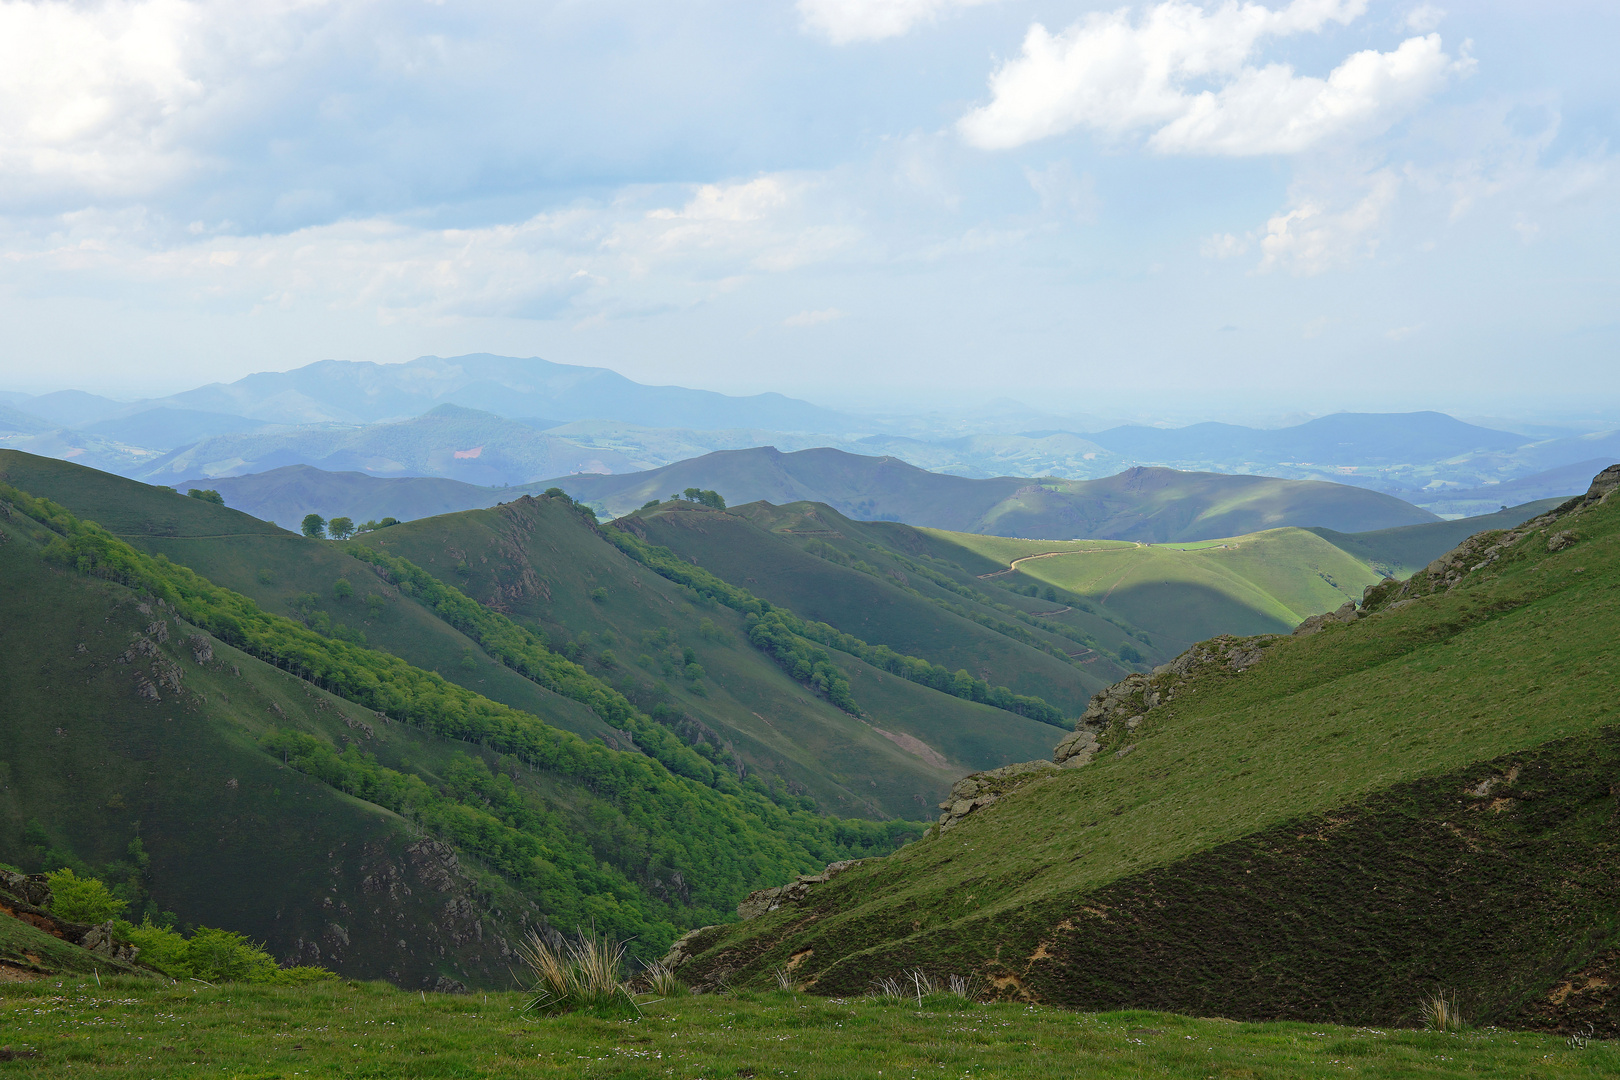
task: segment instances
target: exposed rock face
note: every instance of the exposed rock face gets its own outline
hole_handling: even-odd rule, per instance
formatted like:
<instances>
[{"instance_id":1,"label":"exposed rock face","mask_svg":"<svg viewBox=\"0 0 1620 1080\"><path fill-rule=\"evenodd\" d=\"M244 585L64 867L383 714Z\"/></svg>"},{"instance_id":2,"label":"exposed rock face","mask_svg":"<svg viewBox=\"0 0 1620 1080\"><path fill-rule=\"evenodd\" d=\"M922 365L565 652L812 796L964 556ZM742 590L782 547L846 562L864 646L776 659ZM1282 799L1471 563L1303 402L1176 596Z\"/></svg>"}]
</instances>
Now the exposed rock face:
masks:
<instances>
[{"instance_id":1,"label":"exposed rock face","mask_svg":"<svg viewBox=\"0 0 1620 1080\"><path fill-rule=\"evenodd\" d=\"M1076 756L1071 756L1061 765L1054 761L1039 760L1014 764L970 775L956 782L947 800L939 804L943 812L939 820L939 832L946 832L974 812L994 803L1013 789L1043 774L1054 772L1062 768L1084 764L1088 757L1083 760Z\"/></svg>"},{"instance_id":2,"label":"exposed rock face","mask_svg":"<svg viewBox=\"0 0 1620 1080\"><path fill-rule=\"evenodd\" d=\"M1292 633L1296 636L1306 636L1318 632L1330 624L1354 622L1363 615L1357 608L1355 601L1347 601L1344 605L1332 612L1311 616L1300 623Z\"/></svg>"},{"instance_id":3,"label":"exposed rock face","mask_svg":"<svg viewBox=\"0 0 1620 1080\"><path fill-rule=\"evenodd\" d=\"M847 860L829 864L821 873L812 875L800 875L796 881L784 886L754 891L739 904L737 910L739 918L745 921L770 911L776 910L783 905L803 899L813 885L822 883L865 860Z\"/></svg>"},{"instance_id":4,"label":"exposed rock face","mask_svg":"<svg viewBox=\"0 0 1620 1080\"><path fill-rule=\"evenodd\" d=\"M1059 743L1054 750L1053 761L1058 764L1076 767L1087 764L1098 748L1099 744L1095 733L1085 728L1079 728Z\"/></svg>"}]
</instances>

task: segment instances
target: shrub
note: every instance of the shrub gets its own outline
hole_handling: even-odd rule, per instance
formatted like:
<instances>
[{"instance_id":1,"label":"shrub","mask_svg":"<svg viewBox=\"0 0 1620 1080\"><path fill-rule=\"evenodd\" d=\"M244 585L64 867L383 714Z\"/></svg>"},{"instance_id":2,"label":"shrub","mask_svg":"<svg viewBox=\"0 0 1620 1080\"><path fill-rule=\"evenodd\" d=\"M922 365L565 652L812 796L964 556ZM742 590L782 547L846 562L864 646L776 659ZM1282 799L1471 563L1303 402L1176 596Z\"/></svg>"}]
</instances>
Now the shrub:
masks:
<instances>
[{"instance_id":1,"label":"shrub","mask_svg":"<svg viewBox=\"0 0 1620 1080\"><path fill-rule=\"evenodd\" d=\"M518 946L518 953L535 977L525 1010L549 1014L586 1011L605 1019L639 1017L640 1009L621 973L626 943L580 930L573 939L556 938L549 940L533 930Z\"/></svg>"},{"instance_id":2,"label":"shrub","mask_svg":"<svg viewBox=\"0 0 1620 1080\"><path fill-rule=\"evenodd\" d=\"M223 506L224 502L222 495L216 490L191 488L187 493L188 497Z\"/></svg>"},{"instance_id":3,"label":"shrub","mask_svg":"<svg viewBox=\"0 0 1620 1080\"><path fill-rule=\"evenodd\" d=\"M216 928L198 928L190 939L170 928L153 924L149 917L139 926L124 924L120 927L126 937L141 950L141 961L174 978L192 978L212 983L227 982L298 985L335 977L331 971L316 967L281 968L264 948L241 934Z\"/></svg>"},{"instance_id":4,"label":"shrub","mask_svg":"<svg viewBox=\"0 0 1620 1080\"><path fill-rule=\"evenodd\" d=\"M1442 989L1437 989L1434 994L1420 1002L1419 1013L1424 1027L1437 1031L1461 1031L1466 1029L1467 1023L1458 1005L1455 994L1449 994Z\"/></svg>"},{"instance_id":5,"label":"shrub","mask_svg":"<svg viewBox=\"0 0 1620 1080\"><path fill-rule=\"evenodd\" d=\"M343 578L338 578L334 583L332 589L333 598L339 601L344 601L350 599L354 594L354 590L350 582Z\"/></svg>"},{"instance_id":6,"label":"shrub","mask_svg":"<svg viewBox=\"0 0 1620 1080\"><path fill-rule=\"evenodd\" d=\"M599 604L606 602L608 595L608 590L604 587L597 587L590 592L590 599Z\"/></svg>"},{"instance_id":7,"label":"shrub","mask_svg":"<svg viewBox=\"0 0 1620 1080\"><path fill-rule=\"evenodd\" d=\"M126 907L126 902L114 896L100 880L90 877L78 877L72 869L63 868L47 876L52 893L51 911L58 918L75 923L98 924L116 916Z\"/></svg>"}]
</instances>

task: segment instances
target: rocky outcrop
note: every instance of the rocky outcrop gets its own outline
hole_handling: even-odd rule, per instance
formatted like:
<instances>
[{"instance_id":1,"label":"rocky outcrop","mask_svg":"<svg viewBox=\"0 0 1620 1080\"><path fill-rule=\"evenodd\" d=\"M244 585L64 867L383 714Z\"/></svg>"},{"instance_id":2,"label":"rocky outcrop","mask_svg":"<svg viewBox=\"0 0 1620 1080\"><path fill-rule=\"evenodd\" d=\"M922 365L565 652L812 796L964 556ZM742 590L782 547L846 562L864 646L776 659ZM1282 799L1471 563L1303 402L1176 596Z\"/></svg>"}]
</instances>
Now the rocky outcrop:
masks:
<instances>
[{"instance_id":1,"label":"rocky outcrop","mask_svg":"<svg viewBox=\"0 0 1620 1080\"><path fill-rule=\"evenodd\" d=\"M1487 569L1530 535L1546 535L1545 550L1552 555L1580 543L1580 530L1566 527L1550 531L1587 507L1609 500L1620 487L1620 465L1613 465L1596 475L1586 494L1572 498L1550 512L1508 531L1483 533L1470 537L1405 581L1389 579L1366 589L1361 606L1361 614L1394 610L1422 597L1450 591L1471 575Z\"/></svg>"},{"instance_id":2,"label":"rocky outcrop","mask_svg":"<svg viewBox=\"0 0 1620 1080\"><path fill-rule=\"evenodd\" d=\"M1335 611L1311 616L1300 623L1293 632L1293 636L1306 636L1318 632L1329 625L1351 623L1362 617L1363 613L1358 610L1356 602L1352 600L1347 602Z\"/></svg>"},{"instance_id":3,"label":"rocky outcrop","mask_svg":"<svg viewBox=\"0 0 1620 1080\"><path fill-rule=\"evenodd\" d=\"M1083 765L1089 756L1083 759L1077 755L1071 755L1061 764L1048 759L1013 764L964 777L953 785L949 797L938 805L943 812L938 823L939 833L947 831L976 811L993 804L1011 791L1029 781L1064 768Z\"/></svg>"},{"instance_id":4,"label":"rocky outcrop","mask_svg":"<svg viewBox=\"0 0 1620 1080\"><path fill-rule=\"evenodd\" d=\"M802 899L813 886L826 881L865 860L846 860L830 864L819 874L801 875L792 883L780 887L758 890L748 895L737 907L738 918L745 921Z\"/></svg>"},{"instance_id":5,"label":"rocky outcrop","mask_svg":"<svg viewBox=\"0 0 1620 1080\"><path fill-rule=\"evenodd\" d=\"M96 955L128 964L134 962L140 950L127 941L118 938L111 920L96 925L80 924L59 918L49 910L52 897L47 878L43 875L27 875L0 870L0 914L13 917L61 940L79 946Z\"/></svg>"},{"instance_id":6,"label":"rocky outcrop","mask_svg":"<svg viewBox=\"0 0 1620 1080\"><path fill-rule=\"evenodd\" d=\"M1054 763L1071 767L1077 767L1088 763L1099 747L1099 741L1095 733L1085 728L1079 728L1060 742L1054 750L1053 759Z\"/></svg>"}]
</instances>

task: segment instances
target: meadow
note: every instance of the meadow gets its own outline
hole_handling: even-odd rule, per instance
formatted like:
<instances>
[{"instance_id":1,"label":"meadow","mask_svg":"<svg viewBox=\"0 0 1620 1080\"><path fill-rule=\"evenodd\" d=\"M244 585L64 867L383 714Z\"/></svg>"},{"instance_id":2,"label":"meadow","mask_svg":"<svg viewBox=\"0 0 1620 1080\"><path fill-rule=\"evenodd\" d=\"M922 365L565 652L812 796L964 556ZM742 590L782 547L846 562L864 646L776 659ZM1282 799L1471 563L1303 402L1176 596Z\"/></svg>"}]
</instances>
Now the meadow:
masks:
<instances>
[{"instance_id":1,"label":"meadow","mask_svg":"<svg viewBox=\"0 0 1620 1080\"><path fill-rule=\"evenodd\" d=\"M916 998L823 998L783 991L718 994L646 1002L639 1020L607 1020L579 1012L553 1017L526 1016L521 992L445 995L411 993L377 983L332 982L303 987L219 985L106 976L55 978L0 986L0 1076L136 1078L215 1075L243 1078L339 1077L790 1078L941 1078L1154 1077L1184 1078L1445 1077L1605 1077L1620 1071L1617 1044L1490 1028L1454 1032L1294 1023L1244 1023L1150 1012L1081 1013L1016 1003L979 1004L948 993Z\"/></svg>"}]
</instances>

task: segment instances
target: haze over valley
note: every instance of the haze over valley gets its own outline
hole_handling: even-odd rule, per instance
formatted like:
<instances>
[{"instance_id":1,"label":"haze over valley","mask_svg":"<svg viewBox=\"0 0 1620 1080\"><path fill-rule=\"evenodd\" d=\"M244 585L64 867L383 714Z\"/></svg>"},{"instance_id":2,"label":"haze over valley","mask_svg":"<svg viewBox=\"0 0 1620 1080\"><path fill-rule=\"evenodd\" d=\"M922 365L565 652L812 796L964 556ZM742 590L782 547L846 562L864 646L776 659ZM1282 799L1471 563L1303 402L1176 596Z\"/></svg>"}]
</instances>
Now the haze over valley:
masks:
<instances>
[{"instance_id":1,"label":"haze over valley","mask_svg":"<svg viewBox=\"0 0 1620 1080\"><path fill-rule=\"evenodd\" d=\"M44 1076L862 1077L1611 1077L1620 1074L1620 319L1616 313L1620 9L1609 3L1441 5L1410 0L846 0L228 4L220 0L4 0L0 12L0 820L0 1066Z\"/></svg>"}]
</instances>

